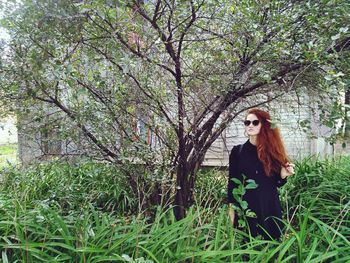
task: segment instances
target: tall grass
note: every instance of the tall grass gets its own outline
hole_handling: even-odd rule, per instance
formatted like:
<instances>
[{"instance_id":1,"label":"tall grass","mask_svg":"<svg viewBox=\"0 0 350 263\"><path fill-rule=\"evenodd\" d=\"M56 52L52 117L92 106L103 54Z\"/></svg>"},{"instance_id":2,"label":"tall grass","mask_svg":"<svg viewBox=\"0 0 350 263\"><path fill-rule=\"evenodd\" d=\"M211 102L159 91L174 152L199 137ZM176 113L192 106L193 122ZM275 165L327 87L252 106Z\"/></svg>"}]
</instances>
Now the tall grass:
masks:
<instances>
[{"instance_id":1,"label":"tall grass","mask_svg":"<svg viewBox=\"0 0 350 263\"><path fill-rule=\"evenodd\" d=\"M74 167L59 164L38 166L25 171L10 170L4 174L4 182L0 187L0 234L1 262L162 262L240 262L244 261L257 262L350 262L350 230L348 182L350 178L349 160L323 161L310 159L297 164L297 173L281 191L282 201L285 208L285 233L280 241L268 241L250 237L244 232L234 229L229 221L224 203L226 182L226 175L217 171L205 171L200 174L196 195L196 205L191 208L183 220L176 221L171 208L164 211L159 207L154 217L150 218L142 214L128 214L135 201L132 194L118 175L118 169L89 163ZM107 209L96 200L101 192L106 193L107 199L124 202L123 206L115 205L113 210ZM112 191L125 191L114 195Z\"/></svg>"},{"instance_id":2,"label":"tall grass","mask_svg":"<svg viewBox=\"0 0 350 263\"><path fill-rule=\"evenodd\" d=\"M134 259L143 258L156 262L238 262L248 257L253 262L270 262L275 259L279 262L320 262L327 260L333 260L325 262L348 262L349 240L335 228L328 225L304 211L297 216L302 223L301 229L297 229L290 226L288 230L289 235L280 242L274 241L267 241L256 239L243 243L244 233L234 232L227 218L225 209L220 210L216 217L206 222L201 221L201 212L197 210L190 210L186 218L180 221L176 222L171 211L158 214L155 223L148 223L144 220L133 218L117 218L90 208L75 218L61 215L56 211L47 207L43 208L29 209L15 203L14 209L7 216L7 220L0 221L0 229L2 236L0 244L4 255L13 262L15 260L23 260L29 262L127 262L123 255L127 255Z\"/></svg>"},{"instance_id":3,"label":"tall grass","mask_svg":"<svg viewBox=\"0 0 350 263\"><path fill-rule=\"evenodd\" d=\"M124 175L117 167L106 164L89 162L81 164L73 165L66 163L53 162L48 164L37 164L24 170L20 169L14 169L4 170L1 188L4 192L11 193L11 196L20 202L30 204L41 203L46 205L59 207L61 211L66 213L84 210L88 205L92 205L103 210L121 212L134 211L138 201L131 194L132 190Z\"/></svg>"},{"instance_id":4,"label":"tall grass","mask_svg":"<svg viewBox=\"0 0 350 263\"><path fill-rule=\"evenodd\" d=\"M349 210L350 194L350 159L345 157L335 159L317 160L306 159L296 164L297 175L290 178L288 186L283 189L282 195L286 204L290 204L290 212L301 206L312 209L312 214L327 224L334 224L334 219L341 219L345 212ZM350 227L349 222L344 218L347 227Z\"/></svg>"},{"instance_id":5,"label":"tall grass","mask_svg":"<svg viewBox=\"0 0 350 263\"><path fill-rule=\"evenodd\" d=\"M8 144L6 145L0 145L0 168L10 165L16 164L17 162L17 144Z\"/></svg>"}]
</instances>

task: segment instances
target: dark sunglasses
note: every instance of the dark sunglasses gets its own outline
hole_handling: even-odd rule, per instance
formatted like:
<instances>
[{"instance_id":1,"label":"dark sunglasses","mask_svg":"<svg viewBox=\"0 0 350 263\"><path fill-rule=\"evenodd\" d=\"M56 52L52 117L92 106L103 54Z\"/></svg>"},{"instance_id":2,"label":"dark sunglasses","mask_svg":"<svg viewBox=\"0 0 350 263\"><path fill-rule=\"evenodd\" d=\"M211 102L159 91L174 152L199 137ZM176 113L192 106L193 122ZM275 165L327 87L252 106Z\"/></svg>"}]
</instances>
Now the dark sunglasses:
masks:
<instances>
[{"instance_id":1,"label":"dark sunglasses","mask_svg":"<svg viewBox=\"0 0 350 263\"><path fill-rule=\"evenodd\" d=\"M258 126L260 122L259 120L255 120L251 121L249 120L245 120L244 123L245 126L249 126L252 122L253 126Z\"/></svg>"}]
</instances>

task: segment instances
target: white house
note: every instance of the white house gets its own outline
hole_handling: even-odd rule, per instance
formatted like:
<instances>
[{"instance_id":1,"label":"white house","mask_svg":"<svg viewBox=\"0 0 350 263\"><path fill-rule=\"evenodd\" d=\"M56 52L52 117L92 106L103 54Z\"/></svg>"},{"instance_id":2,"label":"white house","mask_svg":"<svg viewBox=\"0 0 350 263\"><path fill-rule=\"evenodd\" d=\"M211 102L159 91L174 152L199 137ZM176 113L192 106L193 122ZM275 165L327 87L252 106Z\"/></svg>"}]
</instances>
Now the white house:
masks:
<instances>
[{"instance_id":1,"label":"white house","mask_svg":"<svg viewBox=\"0 0 350 263\"><path fill-rule=\"evenodd\" d=\"M340 147L334 147L326 140L336 131L320 124L319 116L309 97L305 95L301 98L296 96L288 95L287 97L271 102L261 108L269 111L274 121L278 124L288 153L292 159L296 159L311 155L326 155L336 153L342 153L344 150ZM79 146L68 140L64 141L54 139L54 130L51 130L46 133L26 133L25 129L20 128L18 137L19 143L19 157L22 163L28 163L36 159L46 158L47 156L63 154L69 152L77 152L79 155L80 148L84 149L83 145ZM241 113L231 124L214 143L208 151L203 164L205 166L227 166L229 154L233 146L237 144L244 143L247 139L244 135L244 130L243 123L245 113ZM138 125L139 133L147 137L147 141L152 141L152 135L144 130L142 130L143 125ZM31 121L24 119L21 124L30 125ZM302 125L306 120L308 121L308 128ZM349 146L345 150L349 153Z\"/></svg>"}]
</instances>

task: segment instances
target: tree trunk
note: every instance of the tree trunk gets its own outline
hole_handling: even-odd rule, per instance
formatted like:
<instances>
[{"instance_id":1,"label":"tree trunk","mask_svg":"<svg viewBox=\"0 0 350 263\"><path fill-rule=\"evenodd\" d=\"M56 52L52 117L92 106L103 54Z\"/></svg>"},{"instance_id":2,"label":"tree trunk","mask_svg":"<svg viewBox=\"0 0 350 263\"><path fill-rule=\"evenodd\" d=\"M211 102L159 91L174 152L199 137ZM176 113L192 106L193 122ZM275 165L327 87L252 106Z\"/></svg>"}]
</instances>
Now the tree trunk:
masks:
<instances>
[{"instance_id":1,"label":"tree trunk","mask_svg":"<svg viewBox=\"0 0 350 263\"><path fill-rule=\"evenodd\" d=\"M183 162L178 165L176 177L176 182L177 182L175 198L174 203L174 213L177 220L179 220L183 219L186 215L186 209L191 205L190 201L192 193L189 182L190 172L189 174L188 166L186 162Z\"/></svg>"},{"instance_id":2,"label":"tree trunk","mask_svg":"<svg viewBox=\"0 0 350 263\"><path fill-rule=\"evenodd\" d=\"M187 163L178 166L177 173L177 186L174 203L174 213L177 220L183 219L186 215L186 211L189 207L193 205L194 201L194 189L196 178L196 174L200 166L200 162L196 162L195 165L190 165Z\"/></svg>"}]
</instances>

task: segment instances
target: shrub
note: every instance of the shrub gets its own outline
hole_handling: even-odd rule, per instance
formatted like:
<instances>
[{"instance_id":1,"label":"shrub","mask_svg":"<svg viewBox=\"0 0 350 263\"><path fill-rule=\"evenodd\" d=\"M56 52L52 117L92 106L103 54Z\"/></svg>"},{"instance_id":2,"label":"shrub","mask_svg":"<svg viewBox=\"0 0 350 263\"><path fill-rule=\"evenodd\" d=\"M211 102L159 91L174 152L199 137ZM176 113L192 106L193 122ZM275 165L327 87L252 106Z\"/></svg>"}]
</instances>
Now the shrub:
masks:
<instances>
[{"instance_id":1,"label":"shrub","mask_svg":"<svg viewBox=\"0 0 350 263\"><path fill-rule=\"evenodd\" d=\"M347 159L321 161L308 159L297 164L297 172L281 190L282 202L286 208L293 207L296 214L288 214L283 222L286 226L286 233L280 241L268 241L250 237L245 232L234 230L227 215L227 209L225 205L227 176L225 172L214 170L200 172L195 193L196 205L189 209L185 218L179 221L175 220L171 207L166 210L158 206L152 218L134 212L136 202L128 185L124 180L120 170L113 166L91 163L72 165L55 163L35 166L25 170L13 170L2 171L4 180L0 187L0 248L2 253L0 262L147 262L151 263L180 262L238 262L245 260L256 262L350 262L350 228L348 183L350 167ZM108 206L109 200L122 200L124 205ZM104 199L100 199L100 193L105 193ZM342 184L337 181L343 179Z\"/></svg>"},{"instance_id":2,"label":"shrub","mask_svg":"<svg viewBox=\"0 0 350 263\"><path fill-rule=\"evenodd\" d=\"M72 165L67 163L57 162L53 162L46 164L37 164L28 168L22 169L13 169L3 170L3 180L1 188L3 192L11 193L11 197L23 203L44 203L50 206L57 206L64 212L84 210L88 205L92 205L97 208L107 211L129 212L137 209L137 201L132 193L132 189L126 179L126 177L118 167L109 164L90 162Z\"/></svg>"}]
</instances>

